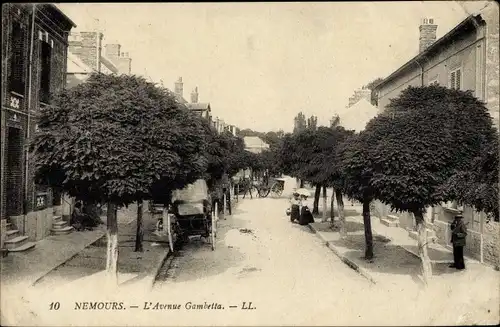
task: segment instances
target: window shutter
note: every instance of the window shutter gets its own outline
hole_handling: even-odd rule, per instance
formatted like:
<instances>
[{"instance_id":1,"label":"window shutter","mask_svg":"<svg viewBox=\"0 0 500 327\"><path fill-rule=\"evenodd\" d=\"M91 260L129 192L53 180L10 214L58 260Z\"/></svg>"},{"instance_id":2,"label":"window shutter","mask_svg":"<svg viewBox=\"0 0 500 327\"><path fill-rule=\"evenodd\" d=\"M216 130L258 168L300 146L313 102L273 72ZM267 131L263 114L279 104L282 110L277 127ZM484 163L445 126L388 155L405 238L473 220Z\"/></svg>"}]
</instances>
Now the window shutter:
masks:
<instances>
[{"instance_id":1,"label":"window shutter","mask_svg":"<svg viewBox=\"0 0 500 327\"><path fill-rule=\"evenodd\" d=\"M461 89L461 70L457 70L456 73L456 89Z\"/></svg>"},{"instance_id":2,"label":"window shutter","mask_svg":"<svg viewBox=\"0 0 500 327\"><path fill-rule=\"evenodd\" d=\"M26 31L24 27L20 23L16 22L13 24L12 37L11 41L12 43L11 72L10 80L11 84L11 90L19 93L24 95L25 79L25 53Z\"/></svg>"},{"instance_id":3,"label":"window shutter","mask_svg":"<svg viewBox=\"0 0 500 327\"><path fill-rule=\"evenodd\" d=\"M450 86L451 88L455 88L455 80L456 80L455 76L455 72L452 72L450 75Z\"/></svg>"}]
</instances>

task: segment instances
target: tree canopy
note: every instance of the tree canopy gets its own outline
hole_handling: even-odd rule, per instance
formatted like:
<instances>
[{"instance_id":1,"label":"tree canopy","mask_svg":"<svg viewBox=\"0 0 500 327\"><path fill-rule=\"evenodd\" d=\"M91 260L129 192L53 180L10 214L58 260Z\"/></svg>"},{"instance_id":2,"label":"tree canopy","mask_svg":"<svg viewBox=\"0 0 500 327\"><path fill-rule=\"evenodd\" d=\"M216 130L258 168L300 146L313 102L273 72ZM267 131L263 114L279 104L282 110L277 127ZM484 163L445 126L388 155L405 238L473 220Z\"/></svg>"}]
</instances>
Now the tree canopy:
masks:
<instances>
[{"instance_id":1,"label":"tree canopy","mask_svg":"<svg viewBox=\"0 0 500 327\"><path fill-rule=\"evenodd\" d=\"M93 74L86 82L68 90L64 90L53 98L52 105L42 111L39 125L41 132L37 134L31 146L36 158L36 176L38 180L61 187L72 196L88 200L124 204L150 197L153 185L159 183L173 187L193 181L206 170L206 160L203 155L206 146L201 119L177 102L173 94L166 89L160 88L137 76Z\"/></svg>"},{"instance_id":2,"label":"tree canopy","mask_svg":"<svg viewBox=\"0 0 500 327\"><path fill-rule=\"evenodd\" d=\"M484 105L470 93L438 86L428 86L426 87L409 87L397 98L392 100L388 107L389 116L376 118L377 124L370 124L366 132L380 134L379 142L372 143L373 154L370 159L374 170L371 184L377 191L376 197L396 210L414 212L449 200L451 196L447 188L442 187L455 173L471 170L475 158L480 157L485 144L491 143L495 136L490 117Z\"/></svg>"}]
</instances>

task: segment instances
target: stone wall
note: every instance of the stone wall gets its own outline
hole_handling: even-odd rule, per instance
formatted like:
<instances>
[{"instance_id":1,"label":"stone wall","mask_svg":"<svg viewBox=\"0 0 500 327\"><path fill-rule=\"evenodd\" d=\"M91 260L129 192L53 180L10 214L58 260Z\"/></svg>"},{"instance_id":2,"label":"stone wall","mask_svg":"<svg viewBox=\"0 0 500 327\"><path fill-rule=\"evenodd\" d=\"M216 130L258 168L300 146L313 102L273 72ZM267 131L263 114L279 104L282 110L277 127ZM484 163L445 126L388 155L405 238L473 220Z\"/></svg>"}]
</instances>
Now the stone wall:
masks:
<instances>
[{"instance_id":1,"label":"stone wall","mask_svg":"<svg viewBox=\"0 0 500 327\"><path fill-rule=\"evenodd\" d=\"M484 223L483 230L483 258L484 262L500 268L500 222L489 221L489 222Z\"/></svg>"},{"instance_id":2,"label":"stone wall","mask_svg":"<svg viewBox=\"0 0 500 327\"><path fill-rule=\"evenodd\" d=\"M486 23L486 35L487 39L486 52L486 91L487 99L486 103L488 108L494 119L495 123L498 129L499 115L499 77L500 79L499 69L499 8L498 4L494 2L490 2L488 6L483 10L481 14Z\"/></svg>"},{"instance_id":3,"label":"stone wall","mask_svg":"<svg viewBox=\"0 0 500 327\"><path fill-rule=\"evenodd\" d=\"M6 239L7 225L7 220L5 219L1 219L0 222L0 249L3 249L4 247L4 243Z\"/></svg>"}]
</instances>

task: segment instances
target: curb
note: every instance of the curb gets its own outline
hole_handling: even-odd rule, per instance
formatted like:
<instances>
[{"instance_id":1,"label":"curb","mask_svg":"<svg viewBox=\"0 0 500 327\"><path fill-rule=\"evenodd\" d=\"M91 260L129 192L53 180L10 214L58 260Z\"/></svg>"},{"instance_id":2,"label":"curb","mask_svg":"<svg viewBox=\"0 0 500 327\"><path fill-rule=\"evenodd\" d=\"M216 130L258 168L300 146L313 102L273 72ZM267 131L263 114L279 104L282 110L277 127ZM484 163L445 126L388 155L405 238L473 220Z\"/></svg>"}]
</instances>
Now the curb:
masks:
<instances>
[{"instance_id":1,"label":"curb","mask_svg":"<svg viewBox=\"0 0 500 327\"><path fill-rule=\"evenodd\" d=\"M157 264L154 268L152 276L147 278L151 278L151 279L148 283L149 290L153 290L154 286L156 280L160 270L166 262L170 259L174 257L172 252L171 252L169 248L162 257L161 255L161 259L160 261L159 259Z\"/></svg>"},{"instance_id":2,"label":"curb","mask_svg":"<svg viewBox=\"0 0 500 327\"><path fill-rule=\"evenodd\" d=\"M342 255L332 244L325 240L321 234L310 224L308 224L308 227L323 241L324 241L326 246L349 267L357 272L362 276L372 283L377 284L375 280L367 270L361 267L356 263L350 259Z\"/></svg>"}]
</instances>

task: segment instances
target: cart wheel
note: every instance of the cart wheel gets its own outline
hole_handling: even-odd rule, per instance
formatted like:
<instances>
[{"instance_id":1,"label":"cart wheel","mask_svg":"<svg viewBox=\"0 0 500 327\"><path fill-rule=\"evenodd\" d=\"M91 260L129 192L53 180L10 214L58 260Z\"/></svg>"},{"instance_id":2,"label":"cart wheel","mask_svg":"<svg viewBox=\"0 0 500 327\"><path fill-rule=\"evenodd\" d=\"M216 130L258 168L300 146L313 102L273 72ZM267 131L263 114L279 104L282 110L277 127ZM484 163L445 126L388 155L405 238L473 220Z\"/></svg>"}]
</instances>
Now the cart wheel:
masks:
<instances>
[{"instance_id":1,"label":"cart wheel","mask_svg":"<svg viewBox=\"0 0 500 327\"><path fill-rule=\"evenodd\" d=\"M211 247L213 252L215 250L216 234L216 226L217 222L214 217L212 214L211 219Z\"/></svg>"},{"instance_id":2,"label":"cart wheel","mask_svg":"<svg viewBox=\"0 0 500 327\"><path fill-rule=\"evenodd\" d=\"M268 196L270 192L270 188L261 188L258 192L259 196L263 198L267 197Z\"/></svg>"},{"instance_id":3,"label":"cart wheel","mask_svg":"<svg viewBox=\"0 0 500 327\"><path fill-rule=\"evenodd\" d=\"M171 252L174 252L174 246L173 237L172 232L173 234L172 228L171 217L167 212L167 218L166 227L168 239L169 245Z\"/></svg>"}]
</instances>

